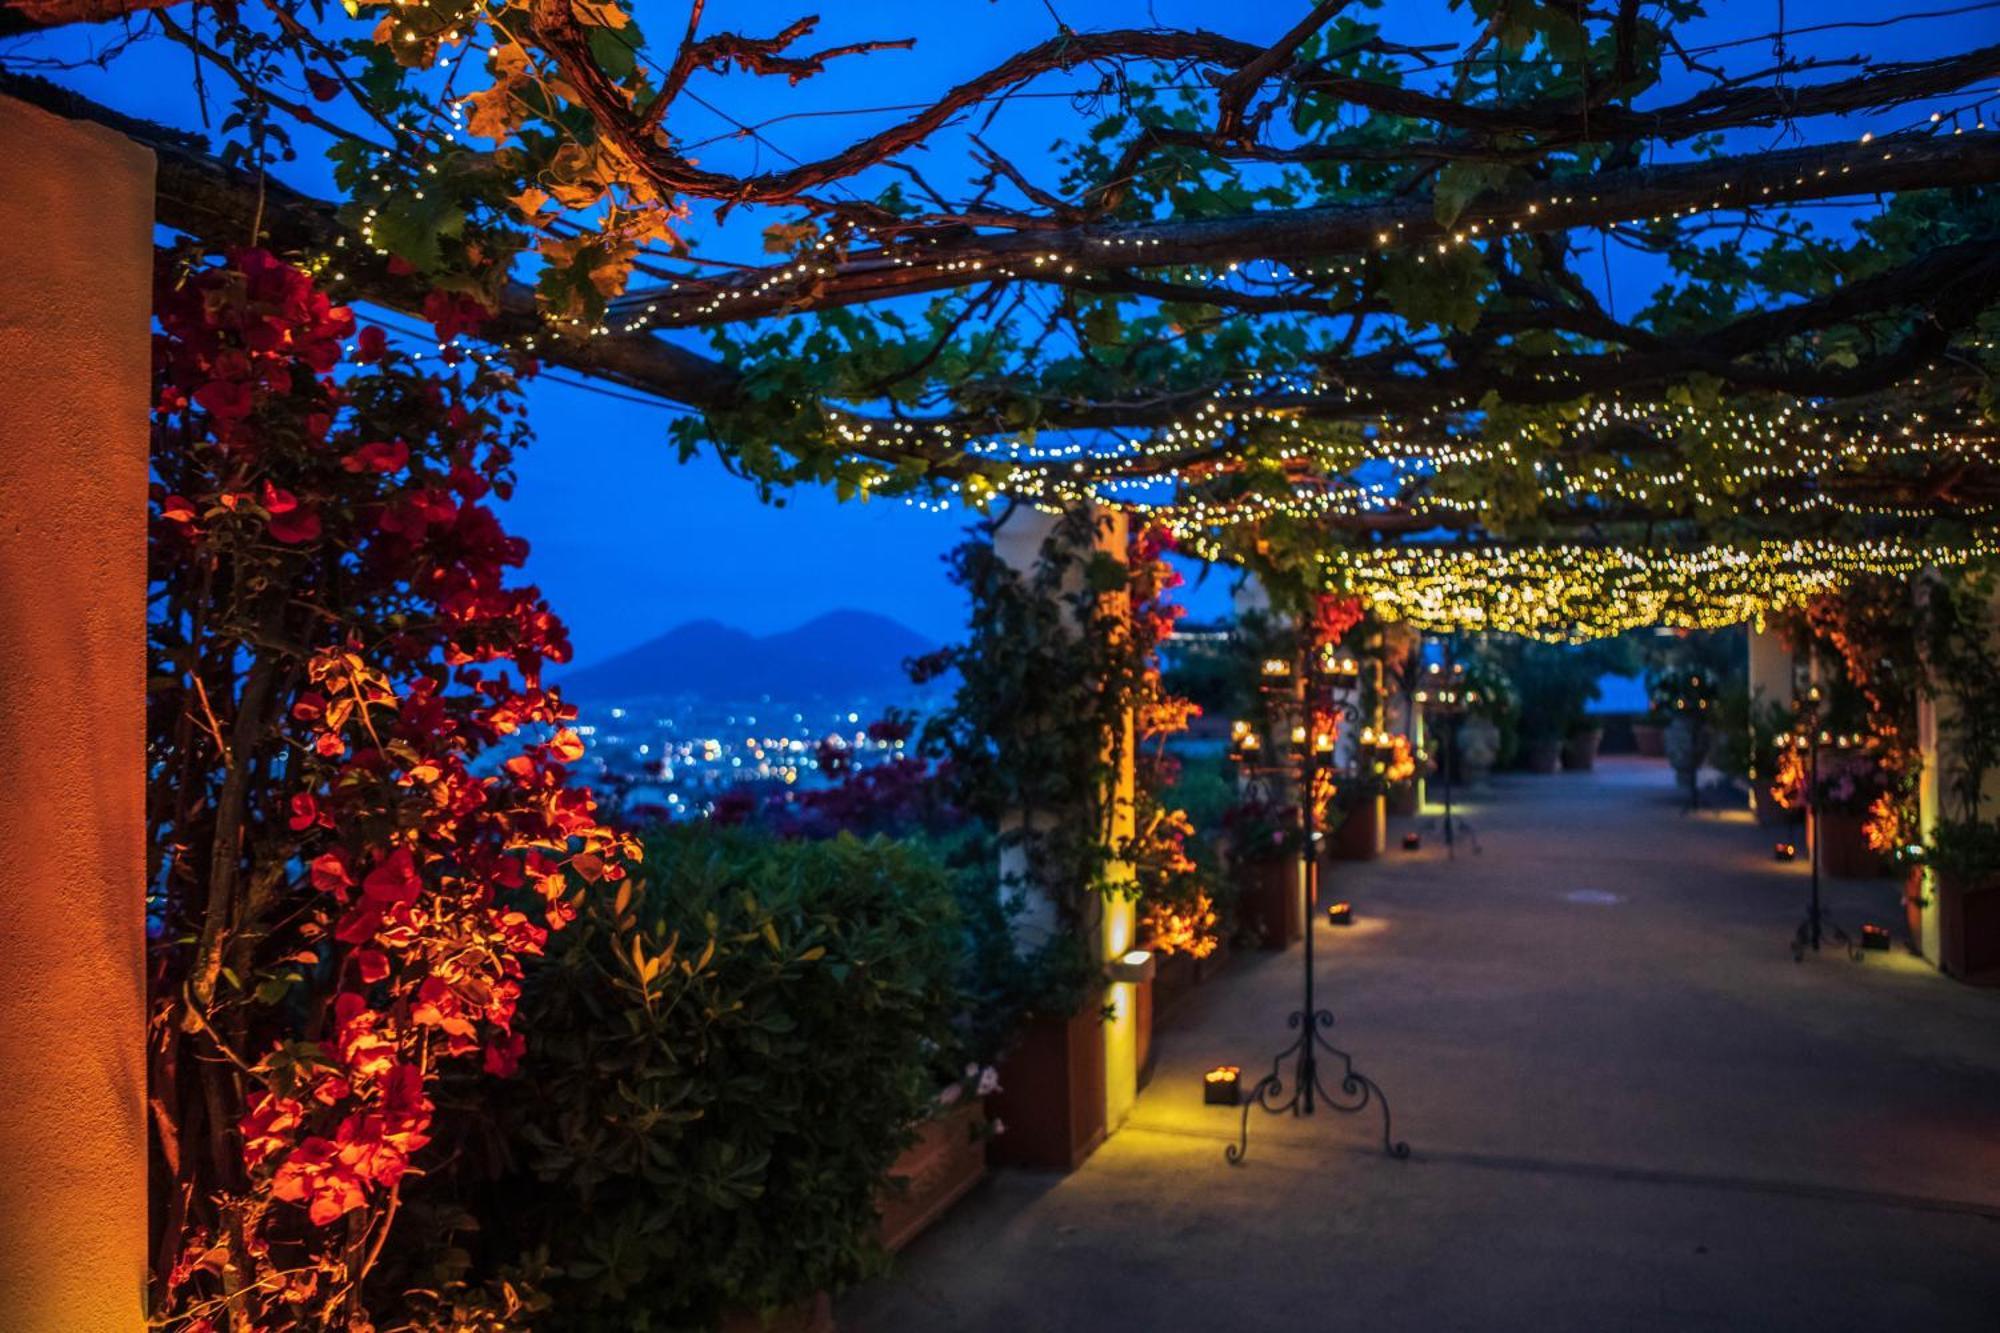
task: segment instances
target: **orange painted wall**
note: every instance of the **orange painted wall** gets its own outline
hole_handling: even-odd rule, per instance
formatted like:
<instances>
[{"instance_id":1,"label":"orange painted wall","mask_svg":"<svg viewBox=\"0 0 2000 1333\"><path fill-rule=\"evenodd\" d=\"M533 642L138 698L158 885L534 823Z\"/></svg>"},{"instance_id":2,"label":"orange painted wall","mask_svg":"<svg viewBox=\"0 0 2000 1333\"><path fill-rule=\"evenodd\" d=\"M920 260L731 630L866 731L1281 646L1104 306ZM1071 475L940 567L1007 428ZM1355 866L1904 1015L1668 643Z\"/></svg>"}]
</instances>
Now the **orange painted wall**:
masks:
<instances>
[{"instance_id":1,"label":"orange painted wall","mask_svg":"<svg viewBox=\"0 0 2000 1333\"><path fill-rule=\"evenodd\" d=\"M116 134L0 98L0 650L0 849L4 849L4 902L0 902L0 1325L16 1333L121 1333L142 1327L147 1233L144 1028L143 714L149 321L153 188L153 157Z\"/></svg>"}]
</instances>

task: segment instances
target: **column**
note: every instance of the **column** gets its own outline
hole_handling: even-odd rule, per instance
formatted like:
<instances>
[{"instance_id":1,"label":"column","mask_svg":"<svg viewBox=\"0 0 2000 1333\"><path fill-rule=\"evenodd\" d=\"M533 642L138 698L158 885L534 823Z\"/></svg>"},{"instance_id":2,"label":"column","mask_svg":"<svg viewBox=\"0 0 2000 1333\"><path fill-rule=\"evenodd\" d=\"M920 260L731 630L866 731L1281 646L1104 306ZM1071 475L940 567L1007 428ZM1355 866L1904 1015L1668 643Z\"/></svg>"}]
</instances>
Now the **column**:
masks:
<instances>
[{"instance_id":1,"label":"column","mask_svg":"<svg viewBox=\"0 0 2000 1333\"><path fill-rule=\"evenodd\" d=\"M1114 1131L1129 1114L1138 1093L1138 1017L1134 982L1112 982L1106 999L1113 1016L1103 1024L1106 1128ZM1013 511L995 530L995 550L1010 567L1025 574L1034 569L1046 542L1060 520L1058 516L1024 506ZM1118 759L1112 790L1106 794L1111 821L1109 835L1114 844L1132 837L1135 831L1135 721L1129 712L1121 719L1122 736L1104 738L1107 748L1115 746ZM1132 898L1114 893L1102 899L1097 942L1107 964L1134 948L1138 911ZM1101 510L1095 516L1096 549L1124 562L1128 538L1127 516L1121 511ZM1053 903L1032 893L1025 927L1040 930L1040 940L1022 939L1024 946L1043 941L1060 923ZM1003 852L1002 876L1023 877L1026 867L1021 848ZM1130 868L1113 864L1110 877L1130 882Z\"/></svg>"},{"instance_id":2,"label":"column","mask_svg":"<svg viewBox=\"0 0 2000 1333\"><path fill-rule=\"evenodd\" d=\"M1795 692L1795 657L1778 633L1756 622L1749 626L1746 634L1748 661L1747 681L1752 715L1750 723L1754 731L1756 715L1772 703L1789 709ZM1749 802L1753 811L1758 808L1757 788L1770 782L1773 774L1752 772L1751 776Z\"/></svg>"},{"instance_id":3,"label":"column","mask_svg":"<svg viewBox=\"0 0 2000 1333\"><path fill-rule=\"evenodd\" d=\"M1953 734L1963 703L1949 680L1939 680L1937 691L1920 693L1918 707L1918 739L1921 767L1919 782L1919 829L1927 843L1943 818L1962 818L1966 813L1950 787L1960 765L1953 747ZM1936 873L1927 869L1912 926L1923 958L1935 966L1955 971L1954 955L1964 957L1963 934L1953 939L1953 927L1964 923L1941 904ZM2000 815L2000 775L1988 772L1980 797L1979 819L1990 820ZM1962 573L1931 570L1914 582L1914 599L1919 615L1938 582L1963 577ZM1989 630L2000 627L2000 597L1987 610Z\"/></svg>"},{"instance_id":4,"label":"column","mask_svg":"<svg viewBox=\"0 0 2000 1333\"><path fill-rule=\"evenodd\" d=\"M0 402L0 736L9 797L0 807L0 844L8 849L8 902L0 923L0 1324L23 1333L129 1333L143 1328L148 1241L144 930L144 729L153 157L120 136L0 97Z\"/></svg>"}]
</instances>

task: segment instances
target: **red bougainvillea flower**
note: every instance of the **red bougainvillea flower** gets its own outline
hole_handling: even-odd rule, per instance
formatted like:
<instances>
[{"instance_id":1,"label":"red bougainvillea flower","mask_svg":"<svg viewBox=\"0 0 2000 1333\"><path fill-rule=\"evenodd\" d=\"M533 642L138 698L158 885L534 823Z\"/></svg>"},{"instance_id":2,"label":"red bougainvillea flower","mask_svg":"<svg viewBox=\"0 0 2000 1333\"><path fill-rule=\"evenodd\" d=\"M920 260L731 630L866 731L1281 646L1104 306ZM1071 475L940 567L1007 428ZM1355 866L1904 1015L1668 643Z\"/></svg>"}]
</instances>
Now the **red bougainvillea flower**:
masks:
<instances>
[{"instance_id":1,"label":"red bougainvillea flower","mask_svg":"<svg viewBox=\"0 0 2000 1333\"><path fill-rule=\"evenodd\" d=\"M569 659L567 633L537 589L510 581L527 553L483 501L506 496L515 443L514 364L485 357L448 376L425 373L319 291L308 276L263 251L243 251L218 267L164 265L156 297L156 428L179 447L160 450L155 532L170 587L196 569L229 571L237 590L282 587L288 620L270 639L233 630L208 645L222 662L275 653L287 691L270 708L282 783L262 783L242 882L282 880L243 938L250 971L231 990L243 1094L229 1122L241 1160L202 1180L183 1233L164 1248L176 1272L160 1311L176 1328L228 1298L244 1304L244 1328L322 1328L328 1292L354 1288L352 1236L394 1225L396 1189L429 1141L433 1111L426 1084L454 1059L500 1077L515 1072L526 1044L513 1027L525 960L575 917L584 886L622 879L638 845L602 824L589 791L569 785L569 767L584 756L572 709L540 684L544 665ZM202 905L175 897L162 910L173 925L157 934L169 1028L193 1031L176 1010L196 952ZM486 315L474 300L445 295L426 310L445 337L469 331ZM211 1037L183 1041L182 1073L221 1057ZM192 680L174 703L207 732ZM489 766L480 753L505 741L513 752ZM302 545L332 536L341 560ZM219 511L244 518L203 526L198 516ZM243 1275L233 1297L222 1290L225 1271ZM353 339L352 362L335 378L346 340ZM177 672L180 653L162 653L164 672Z\"/></svg>"},{"instance_id":2,"label":"red bougainvillea flower","mask_svg":"<svg viewBox=\"0 0 2000 1333\"><path fill-rule=\"evenodd\" d=\"M320 822L320 811L316 798L310 793L297 793L290 798L291 813L288 822L288 827L295 831L311 828Z\"/></svg>"},{"instance_id":3,"label":"red bougainvillea flower","mask_svg":"<svg viewBox=\"0 0 2000 1333\"><path fill-rule=\"evenodd\" d=\"M362 885L364 895L373 902L413 902L423 887L411 852L405 848L400 848L391 853L368 874Z\"/></svg>"},{"instance_id":4,"label":"red bougainvillea flower","mask_svg":"<svg viewBox=\"0 0 2000 1333\"><path fill-rule=\"evenodd\" d=\"M323 893L340 895L353 886L354 882L345 849L336 848L320 855L313 860L310 867L310 876L314 888Z\"/></svg>"},{"instance_id":5,"label":"red bougainvillea flower","mask_svg":"<svg viewBox=\"0 0 2000 1333\"><path fill-rule=\"evenodd\" d=\"M275 515L269 520L268 529L270 536L278 542L291 545L300 544L318 539L322 533L321 520L317 514L308 510L295 510L283 514Z\"/></svg>"},{"instance_id":6,"label":"red bougainvillea flower","mask_svg":"<svg viewBox=\"0 0 2000 1333\"><path fill-rule=\"evenodd\" d=\"M409 448L403 441L367 443L342 459L342 467L347 471L357 473L367 472L390 473L399 471L406 467L409 459Z\"/></svg>"}]
</instances>

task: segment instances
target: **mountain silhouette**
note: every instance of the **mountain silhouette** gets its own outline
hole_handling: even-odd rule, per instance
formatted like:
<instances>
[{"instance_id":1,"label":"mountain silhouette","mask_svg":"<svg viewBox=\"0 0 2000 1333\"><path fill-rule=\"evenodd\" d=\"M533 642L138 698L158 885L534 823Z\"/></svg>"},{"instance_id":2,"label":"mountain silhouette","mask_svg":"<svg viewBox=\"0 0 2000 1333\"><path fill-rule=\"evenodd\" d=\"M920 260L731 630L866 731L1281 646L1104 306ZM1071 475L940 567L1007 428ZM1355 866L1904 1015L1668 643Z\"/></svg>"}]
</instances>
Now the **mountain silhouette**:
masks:
<instances>
[{"instance_id":1,"label":"mountain silhouette","mask_svg":"<svg viewBox=\"0 0 2000 1333\"><path fill-rule=\"evenodd\" d=\"M840 701L858 698L893 699L913 693L903 661L936 647L931 641L889 617L858 610L837 610L786 632L757 637L711 619L692 621L603 662L569 671L559 680L566 696L579 701L695 697L714 702L752 701L766 696L782 700L822 698Z\"/></svg>"}]
</instances>

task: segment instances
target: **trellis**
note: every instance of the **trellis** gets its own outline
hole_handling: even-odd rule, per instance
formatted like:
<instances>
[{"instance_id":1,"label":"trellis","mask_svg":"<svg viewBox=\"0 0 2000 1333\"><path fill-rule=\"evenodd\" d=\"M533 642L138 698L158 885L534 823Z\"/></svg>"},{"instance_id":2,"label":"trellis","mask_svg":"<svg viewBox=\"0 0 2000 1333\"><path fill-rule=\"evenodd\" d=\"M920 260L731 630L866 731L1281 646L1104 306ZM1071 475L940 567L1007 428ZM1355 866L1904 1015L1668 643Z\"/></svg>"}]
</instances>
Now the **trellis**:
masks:
<instances>
[{"instance_id":1,"label":"trellis","mask_svg":"<svg viewBox=\"0 0 2000 1333\"><path fill-rule=\"evenodd\" d=\"M1383 602L1422 618L1575 636L1653 616L1704 624L1786 602L1844 576L1983 559L1999 494L1987 378L2000 366L2000 139L1982 113L2000 46L1834 72L1782 53L1756 74L1729 78L1676 37L1686 7L1481 5L1465 48L1403 44L1344 0L1317 4L1271 45L1167 28L1058 33L825 158L746 176L699 165L673 132L674 108L703 69L800 79L905 44L872 40L806 53L807 20L768 38L709 32L696 3L684 37L655 62L615 5L438 3L396 7L376 36L411 71L390 94L364 54L336 50L285 0L269 0L259 39L360 115L356 131L245 76L252 22L207 40L158 20L262 107L329 132L349 155L350 205L315 200L208 154L201 143L43 89L41 100L118 125L160 154L162 222L215 242L261 232L355 297L414 314L439 283L482 291L492 307L477 345L514 350L690 409L680 444L714 446L765 485L819 480L855 492L979 506L1007 496L1057 508L1086 500L1155 511L1198 552L1285 579L1382 591ZM1092 70L1116 120L1070 154L1064 181L1042 182L973 134L963 193L937 189L903 159L1035 79ZM447 258L413 274L396 238L424 189L446 193L493 248L539 247L539 288ZM1694 275L1641 318L1614 316L1579 277L1570 236L1583 231L1655 250ZM672 211L693 199L786 212L768 233L782 260L716 275L679 253ZM1943 104L1905 129L1746 155L1700 147L1704 135ZM1890 200L1869 234L1842 246L1807 238L1775 210L1872 196ZM884 167L909 170L915 203L860 199L841 189ZM1723 262L1704 229L1755 224L1774 238ZM1651 98L1670 60L1708 84L1677 101ZM19 5L36 22L103 17L106 6ZM1519 595L1525 568L1560 569L1560 594ZM716 355L662 335L715 329ZM1212 197L1191 206L1165 180L1199 180ZM562 267L593 246L592 288ZM928 296L921 329L891 313ZM1690 571L1736 570L1725 591Z\"/></svg>"}]
</instances>

